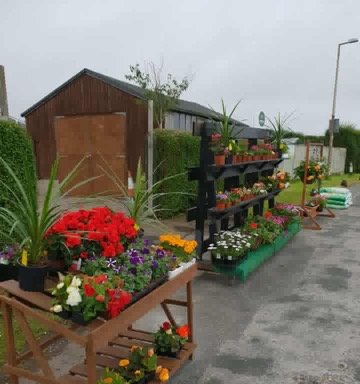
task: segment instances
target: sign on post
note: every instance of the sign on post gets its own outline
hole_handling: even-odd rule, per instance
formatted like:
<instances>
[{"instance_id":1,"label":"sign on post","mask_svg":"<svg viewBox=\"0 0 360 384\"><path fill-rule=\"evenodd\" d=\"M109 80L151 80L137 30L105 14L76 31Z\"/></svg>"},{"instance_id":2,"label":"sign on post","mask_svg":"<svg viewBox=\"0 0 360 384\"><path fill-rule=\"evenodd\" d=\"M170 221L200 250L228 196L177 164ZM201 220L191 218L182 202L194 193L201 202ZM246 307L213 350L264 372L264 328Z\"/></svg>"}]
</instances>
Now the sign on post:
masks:
<instances>
[{"instance_id":1,"label":"sign on post","mask_svg":"<svg viewBox=\"0 0 360 384\"><path fill-rule=\"evenodd\" d=\"M265 115L263 111L262 110L259 114L259 124L261 127L264 126L265 122Z\"/></svg>"}]
</instances>

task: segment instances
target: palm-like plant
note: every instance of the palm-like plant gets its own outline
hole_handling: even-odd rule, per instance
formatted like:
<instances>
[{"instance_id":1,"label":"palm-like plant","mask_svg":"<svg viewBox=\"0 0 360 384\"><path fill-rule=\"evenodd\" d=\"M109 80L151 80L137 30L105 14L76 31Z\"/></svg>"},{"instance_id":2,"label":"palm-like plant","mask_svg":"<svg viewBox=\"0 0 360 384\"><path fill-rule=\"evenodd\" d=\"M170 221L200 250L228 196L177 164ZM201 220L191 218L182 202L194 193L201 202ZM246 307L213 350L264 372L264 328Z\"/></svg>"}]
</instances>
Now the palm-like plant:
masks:
<instances>
[{"instance_id":1,"label":"palm-like plant","mask_svg":"<svg viewBox=\"0 0 360 384\"><path fill-rule=\"evenodd\" d=\"M81 160L64 179L56 189L55 185L60 161L56 160L52 166L49 180L44 200L40 208L38 207L37 190L29 180L35 176L29 172L25 176L29 182L22 183L12 169L4 159L0 157L0 161L9 176L14 182L15 188L11 189L4 181L0 180L0 186L8 190L11 197L6 202L6 207L0 207L0 221L4 222L9 231L0 230L2 237L10 243L18 243L22 249L26 249L28 256L28 264L33 265L44 264L46 260L45 251L46 240L46 235L48 231L59 219L64 214L65 210L60 204L60 199L65 197L75 189L99 176L85 180L76 184L69 188L68 187L70 183L74 178L85 159ZM61 193L65 188L68 188L67 193Z\"/></svg>"},{"instance_id":2,"label":"palm-like plant","mask_svg":"<svg viewBox=\"0 0 360 384\"><path fill-rule=\"evenodd\" d=\"M240 133L235 131L235 124L232 118L234 113L241 101L240 99L235 105L229 115L227 114L227 110L223 99L221 99L222 109L221 117L221 121L216 125L217 127L216 131L221 135L221 141L225 147L228 147L230 140L238 137ZM218 113L210 106L210 107L216 115Z\"/></svg>"},{"instance_id":3,"label":"palm-like plant","mask_svg":"<svg viewBox=\"0 0 360 384\"><path fill-rule=\"evenodd\" d=\"M181 192L175 192L171 193L165 192L160 192L162 184L167 181L182 175L182 173L166 177L156 182L152 186L148 186L146 176L142 168L141 157L138 161L134 185L134 195L130 198L125 198L128 194L127 188L122 181L105 161L103 158L106 167L101 167L104 173L111 179L122 198L116 200L118 201L123 208L126 214L134 220L141 229L144 225L155 226L160 226L167 227L158 219L158 215L165 210L156 203L160 197L172 194L181 194L192 195Z\"/></svg>"},{"instance_id":4,"label":"palm-like plant","mask_svg":"<svg viewBox=\"0 0 360 384\"><path fill-rule=\"evenodd\" d=\"M280 112L279 114L272 119L266 116L267 122L265 125L267 128L271 129L271 139L273 144L275 145L278 150L284 149L282 147L284 146L283 141L291 130L288 125L292 118L293 118L294 112L291 113L281 116Z\"/></svg>"}]
</instances>

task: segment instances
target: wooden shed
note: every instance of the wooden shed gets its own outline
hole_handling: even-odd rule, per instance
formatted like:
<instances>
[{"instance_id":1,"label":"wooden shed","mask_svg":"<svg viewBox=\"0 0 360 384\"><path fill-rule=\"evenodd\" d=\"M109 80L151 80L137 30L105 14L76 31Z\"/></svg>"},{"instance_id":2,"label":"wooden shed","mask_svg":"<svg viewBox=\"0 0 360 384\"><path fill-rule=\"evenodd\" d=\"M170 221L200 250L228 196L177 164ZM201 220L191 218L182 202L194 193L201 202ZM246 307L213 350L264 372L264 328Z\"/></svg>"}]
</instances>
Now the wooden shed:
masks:
<instances>
[{"instance_id":1,"label":"wooden shed","mask_svg":"<svg viewBox=\"0 0 360 384\"><path fill-rule=\"evenodd\" d=\"M127 177L127 168L135 172L137 161L140 156L144 159L146 138L148 130L148 104L143 95L143 90L135 86L95 72L88 69L84 69L31 107L21 114L26 118L27 129L33 140L37 163L37 170L39 179L48 179L50 172L51 165L58 154L60 158L61 168L68 168L70 164L74 164L75 160L85 156L94 161L96 155L99 151L103 155L113 155L105 157L118 159L119 164L114 164L117 171L122 166L120 173L123 177ZM70 160L65 162L61 159L66 158Z\"/></svg>"}]
</instances>

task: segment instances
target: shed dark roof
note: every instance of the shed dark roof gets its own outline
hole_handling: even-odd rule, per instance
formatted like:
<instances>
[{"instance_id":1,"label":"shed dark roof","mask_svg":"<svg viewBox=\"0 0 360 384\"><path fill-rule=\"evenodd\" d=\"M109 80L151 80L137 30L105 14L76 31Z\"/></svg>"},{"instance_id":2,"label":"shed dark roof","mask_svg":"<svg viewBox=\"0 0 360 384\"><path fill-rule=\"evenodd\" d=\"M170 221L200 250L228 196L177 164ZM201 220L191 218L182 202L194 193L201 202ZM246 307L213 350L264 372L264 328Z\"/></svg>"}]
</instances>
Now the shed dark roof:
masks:
<instances>
[{"instance_id":1,"label":"shed dark roof","mask_svg":"<svg viewBox=\"0 0 360 384\"><path fill-rule=\"evenodd\" d=\"M84 74L88 75L101 81L115 88L132 95L140 99L145 100L145 90L142 88L134 85L114 78L85 68L72 77L36 103L21 114L23 117L28 115L42 105L55 96L76 79ZM179 99L177 105L172 110L176 112L185 113L202 117L207 119L212 118L216 120L221 119L221 115L204 106L197 103ZM238 125L248 126L247 125L235 120Z\"/></svg>"}]
</instances>

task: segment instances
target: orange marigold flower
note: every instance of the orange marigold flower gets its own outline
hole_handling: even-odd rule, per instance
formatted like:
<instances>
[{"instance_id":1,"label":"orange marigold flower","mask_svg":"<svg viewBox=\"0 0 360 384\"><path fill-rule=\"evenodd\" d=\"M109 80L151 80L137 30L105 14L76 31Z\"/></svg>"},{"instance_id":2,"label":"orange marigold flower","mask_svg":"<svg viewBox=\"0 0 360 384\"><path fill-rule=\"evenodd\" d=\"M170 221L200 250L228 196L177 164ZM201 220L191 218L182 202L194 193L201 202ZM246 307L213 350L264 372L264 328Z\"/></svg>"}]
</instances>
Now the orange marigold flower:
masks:
<instances>
[{"instance_id":1,"label":"orange marigold flower","mask_svg":"<svg viewBox=\"0 0 360 384\"><path fill-rule=\"evenodd\" d=\"M160 370L159 378L161 382L165 382L169 380L169 370L166 368L162 368L161 372Z\"/></svg>"},{"instance_id":2,"label":"orange marigold flower","mask_svg":"<svg viewBox=\"0 0 360 384\"><path fill-rule=\"evenodd\" d=\"M154 355L154 348L150 348L149 350L148 348L148 354L147 352L148 356L149 357L150 357Z\"/></svg>"},{"instance_id":3,"label":"orange marigold flower","mask_svg":"<svg viewBox=\"0 0 360 384\"><path fill-rule=\"evenodd\" d=\"M127 359L123 359L119 361L119 366L121 367L125 367L129 365L130 361Z\"/></svg>"},{"instance_id":4,"label":"orange marigold flower","mask_svg":"<svg viewBox=\"0 0 360 384\"><path fill-rule=\"evenodd\" d=\"M107 377L103 379L103 383L105 384L109 384L113 383L113 379L111 377Z\"/></svg>"}]
</instances>

